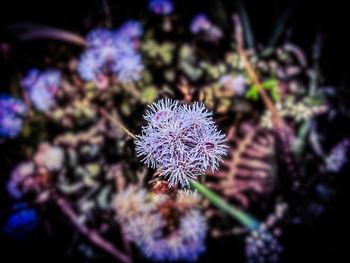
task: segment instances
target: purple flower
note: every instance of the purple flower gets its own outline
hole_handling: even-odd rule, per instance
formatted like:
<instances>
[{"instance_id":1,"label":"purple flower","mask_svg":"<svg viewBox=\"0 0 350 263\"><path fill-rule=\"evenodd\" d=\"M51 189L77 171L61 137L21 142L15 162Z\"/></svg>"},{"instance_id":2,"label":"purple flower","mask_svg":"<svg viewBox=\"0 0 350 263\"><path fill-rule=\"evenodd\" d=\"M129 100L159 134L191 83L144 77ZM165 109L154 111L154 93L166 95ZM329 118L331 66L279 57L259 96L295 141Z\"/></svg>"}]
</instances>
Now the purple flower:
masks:
<instances>
[{"instance_id":1,"label":"purple flower","mask_svg":"<svg viewBox=\"0 0 350 263\"><path fill-rule=\"evenodd\" d=\"M0 136L13 138L17 136L21 132L22 128L22 121L21 117L27 115L27 108L23 101L19 99L14 98L8 95L2 94L0 97Z\"/></svg>"},{"instance_id":2,"label":"purple flower","mask_svg":"<svg viewBox=\"0 0 350 263\"><path fill-rule=\"evenodd\" d=\"M36 228L38 219L37 214L35 210L30 208L25 209L21 208L25 206L26 205L21 203L14 206L14 209L22 209L22 210L15 212L9 216L3 229L4 234L5 234L12 237L17 240L20 240L24 238L30 234Z\"/></svg>"},{"instance_id":3,"label":"purple flower","mask_svg":"<svg viewBox=\"0 0 350 263\"><path fill-rule=\"evenodd\" d=\"M190 27L190 31L194 34L198 34L199 32L208 30L212 25L212 23L205 14L198 14L192 19Z\"/></svg>"},{"instance_id":4,"label":"purple flower","mask_svg":"<svg viewBox=\"0 0 350 263\"><path fill-rule=\"evenodd\" d=\"M12 112L15 114L22 116L26 116L27 114L27 107L23 101L19 99L15 98L5 94L1 94L0 97L0 109Z\"/></svg>"},{"instance_id":5,"label":"purple flower","mask_svg":"<svg viewBox=\"0 0 350 263\"><path fill-rule=\"evenodd\" d=\"M172 1L168 0L150 0L148 5L150 10L155 14L160 15L158 14L167 15L173 12L173 5Z\"/></svg>"},{"instance_id":6,"label":"purple flower","mask_svg":"<svg viewBox=\"0 0 350 263\"><path fill-rule=\"evenodd\" d=\"M140 246L147 258L151 259L154 261L177 261L181 260L188 261L194 261L198 259L199 255L205 251L205 240L207 229L206 221L199 211L194 209L187 212L180 220L178 229L174 231L167 237L160 237L154 234L144 238L144 239Z\"/></svg>"},{"instance_id":7,"label":"purple flower","mask_svg":"<svg viewBox=\"0 0 350 263\"><path fill-rule=\"evenodd\" d=\"M87 81L91 81L95 79L96 79L97 75L99 75L102 65L101 60L94 49L92 49L84 52L79 61L78 66L78 72L81 78Z\"/></svg>"},{"instance_id":8,"label":"purple flower","mask_svg":"<svg viewBox=\"0 0 350 263\"><path fill-rule=\"evenodd\" d=\"M328 171L335 172L339 172L347 161L347 152L350 144L350 140L346 138L335 146L331 151L331 152L326 159L326 167Z\"/></svg>"},{"instance_id":9,"label":"purple flower","mask_svg":"<svg viewBox=\"0 0 350 263\"><path fill-rule=\"evenodd\" d=\"M199 210L187 207L185 212L180 216L178 226L169 232L167 229L168 221L159 210L160 206L167 205L170 200L169 196L156 194L148 192L144 189L140 189L131 184L126 190L119 191L115 197L113 203L113 207L116 212L116 219L125 227L124 230L127 238L138 246L142 250L146 257L154 261L172 261L179 260L192 261L197 259L201 253L205 251L205 240L208 227L207 226L206 219ZM183 203L193 202L193 197L188 194L182 196L181 203L175 202L176 207L170 205L169 209L175 209L179 206L184 209ZM184 201L187 196L190 200L189 202Z\"/></svg>"},{"instance_id":10,"label":"purple flower","mask_svg":"<svg viewBox=\"0 0 350 263\"><path fill-rule=\"evenodd\" d=\"M116 74L119 81L123 83L127 83L137 81L141 78L141 73L144 67L141 60L141 56L139 54L135 53L133 54L121 56L118 60L118 61L113 68L113 70Z\"/></svg>"},{"instance_id":11,"label":"purple flower","mask_svg":"<svg viewBox=\"0 0 350 263\"><path fill-rule=\"evenodd\" d=\"M256 262L263 263L274 262L278 262L279 257L281 252L283 251L283 247L279 243L277 238L272 234L268 231L261 228L257 231L252 231L250 235L246 239L246 247L245 252L249 262L253 263Z\"/></svg>"},{"instance_id":12,"label":"purple flower","mask_svg":"<svg viewBox=\"0 0 350 263\"><path fill-rule=\"evenodd\" d=\"M7 185L7 189L9 193L13 198L17 199L21 198L24 193L31 189L24 187L24 182L34 174L35 170L35 166L33 162L23 162L19 164L18 164L11 173L11 177Z\"/></svg>"},{"instance_id":13,"label":"purple flower","mask_svg":"<svg viewBox=\"0 0 350 263\"><path fill-rule=\"evenodd\" d=\"M117 36L120 38L126 38L130 39L142 37L143 33L143 28L139 21L135 20L130 20L126 22L117 30Z\"/></svg>"},{"instance_id":14,"label":"purple flower","mask_svg":"<svg viewBox=\"0 0 350 263\"><path fill-rule=\"evenodd\" d=\"M61 86L62 82L62 78L61 73L55 70L47 70L41 73L40 74L38 70L34 69L28 72L26 76L22 81L22 85L26 88L29 97L35 108L39 111L44 112L50 110L54 106L55 102L55 95L57 91Z\"/></svg>"},{"instance_id":15,"label":"purple flower","mask_svg":"<svg viewBox=\"0 0 350 263\"><path fill-rule=\"evenodd\" d=\"M230 89L234 91L238 96L242 96L244 94L245 90L245 77L241 74L240 74L236 76L226 75L221 76L219 80L219 83L224 86L228 86L229 88Z\"/></svg>"},{"instance_id":16,"label":"purple flower","mask_svg":"<svg viewBox=\"0 0 350 263\"><path fill-rule=\"evenodd\" d=\"M259 229L251 231L245 240L246 245L245 250L247 262L255 263L269 263L278 262L280 255L283 251L283 247L279 244L279 238L282 233L282 231L279 225L281 224L282 220L286 213L288 206L286 203L280 202L275 205L275 211L266 218L265 222L260 224Z\"/></svg>"},{"instance_id":17,"label":"purple flower","mask_svg":"<svg viewBox=\"0 0 350 263\"><path fill-rule=\"evenodd\" d=\"M0 110L0 136L13 138L15 137L21 132L22 128L22 119L17 117L16 115L10 112L4 112Z\"/></svg>"},{"instance_id":18,"label":"purple flower","mask_svg":"<svg viewBox=\"0 0 350 263\"><path fill-rule=\"evenodd\" d=\"M78 66L78 72L82 79L88 81L97 81L99 77L111 75L115 76L122 82L130 82L139 80L141 71L144 69L140 55L134 47L133 38L141 36L143 32L142 26L136 21L131 20L123 24L121 28L115 32L105 29L97 29L88 34L87 37L88 48L81 56Z\"/></svg>"},{"instance_id":19,"label":"purple flower","mask_svg":"<svg viewBox=\"0 0 350 263\"><path fill-rule=\"evenodd\" d=\"M90 48L95 48L102 47L106 46L113 45L114 37L111 31L107 29L95 29L93 30L87 34L86 39L87 46Z\"/></svg>"},{"instance_id":20,"label":"purple flower","mask_svg":"<svg viewBox=\"0 0 350 263\"><path fill-rule=\"evenodd\" d=\"M225 155L227 146L223 144L225 140L225 136L217 128L212 118L212 113L207 110L203 104L195 103L191 106L187 105L179 105L178 101L174 101L170 99L165 99L153 104L149 106L150 109L143 118L148 122L143 128L141 134L136 142L136 151L138 156L143 156L142 161L148 166L161 171L160 175L168 178L169 186L177 185L179 183L183 186L189 186L188 179L195 180L199 175L204 173L206 169L217 170L223 155Z\"/></svg>"}]
</instances>

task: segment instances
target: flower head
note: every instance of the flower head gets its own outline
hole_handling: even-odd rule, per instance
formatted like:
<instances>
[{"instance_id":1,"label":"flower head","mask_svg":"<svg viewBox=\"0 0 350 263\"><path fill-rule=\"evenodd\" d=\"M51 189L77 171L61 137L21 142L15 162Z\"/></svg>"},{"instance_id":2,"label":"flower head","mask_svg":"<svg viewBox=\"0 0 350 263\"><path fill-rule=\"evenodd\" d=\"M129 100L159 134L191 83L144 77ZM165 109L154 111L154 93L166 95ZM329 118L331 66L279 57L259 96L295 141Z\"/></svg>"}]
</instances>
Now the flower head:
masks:
<instances>
[{"instance_id":1,"label":"flower head","mask_svg":"<svg viewBox=\"0 0 350 263\"><path fill-rule=\"evenodd\" d=\"M174 8L173 5L172 1L168 0L150 0L148 5L150 10L155 14L160 15L167 15L172 13Z\"/></svg>"},{"instance_id":2,"label":"flower head","mask_svg":"<svg viewBox=\"0 0 350 263\"><path fill-rule=\"evenodd\" d=\"M143 252L146 257L154 261L169 261L180 260L191 261L196 260L201 253L205 251L205 240L207 229L206 219L199 210L183 206L183 203L189 203L184 200L188 195L182 195L182 202L178 202L165 195L150 194L144 189L138 189L131 185L125 190L118 193L113 202L113 206L117 214L117 220L124 226L124 230L127 238L138 246Z\"/></svg>"},{"instance_id":3,"label":"flower head","mask_svg":"<svg viewBox=\"0 0 350 263\"><path fill-rule=\"evenodd\" d=\"M201 32L201 31L205 31L209 29L212 25L212 23L208 18L206 14L198 14L192 19L190 27L190 31L194 34L197 34Z\"/></svg>"},{"instance_id":4,"label":"flower head","mask_svg":"<svg viewBox=\"0 0 350 263\"><path fill-rule=\"evenodd\" d=\"M56 171L60 169L63 165L64 159L64 154L63 150L59 147L50 145L49 143L45 142L44 142L39 145L39 148L37 152L34 157L34 162L40 167L44 168L49 171Z\"/></svg>"},{"instance_id":5,"label":"flower head","mask_svg":"<svg viewBox=\"0 0 350 263\"><path fill-rule=\"evenodd\" d=\"M101 60L99 58L94 49L90 49L92 50L88 50L82 55L78 64L78 72L82 79L87 80L85 81L90 81L94 80L99 73L102 66Z\"/></svg>"},{"instance_id":6,"label":"flower head","mask_svg":"<svg viewBox=\"0 0 350 263\"><path fill-rule=\"evenodd\" d=\"M30 162L23 162L17 165L11 173L11 177L7 185L7 189L9 193L12 197L17 199L22 197L23 193L27 191L28 189L23 185L24 181L34 174L35 170L35 166L34 163L29 161Z\"/></svg>"},{"instance_id":7,"label":"flower head","mask_svg":"<svg viewBox=\"0 0 350 263\"><path fill-rule=\"evenodd\" d=\"M245 239L246 244L245 251L246 252L247 262L255 263L256 262L263 263L272 262L278 262L280 255L283 251L283 247L279 242L279 236L283 233L279 225L286 212L288 208L287 204L283 202L275 204L275 211L266 218L265 222L261 223L258 229L251 231L249 235Z\"/></svg>"},{"instance_id":8,"label":"flower head","mask_svg":"<svg viewBox=\"0 0 350 263\"><path fill-rule=\"evenodd\" d=\"M347 152L350 145L350 139L346 138L335 146L331 151L331 152L326 159L326 167L328 171L335 172L339 172L347 161Z\"/></svg>"},{"instance_id":9,"label":"flower head","mask_svg":"<svg viewBox=\"0 0 350 263\"><path fill-rule=\"evenodd\" d=\"M22 100L15 98L5 94L1 94L0 97L0 109L4 111L9 111L15 114L22 116L26 116L27 114L27 108L25 104Z\"/></svg>"},{"instance_id":10,"label":"flower head","mask_svg":"<svg viewBox=\"0 0 350 263\"><path fill-rule=\"evenodd\" d=\"M141 78L141 73L144 67L141 60L141 56L137 53L133 53L133 54L126 55L119 57L118 61L113 68L113 71L116 72L117 77L120 82L125 83L137 81Z\"/></svg>"},{"instance_id":11,"label":"flower head","mask_svg":"<svg viewBox=\"0 0 350 263\"><path fill-rule=\"evenodd\" d=\"M207 110L203 104L195 103L191 106L187 105L179 105L177 101L168 99L161 100L149 106L150 109L143 118L148 122L143 128L141 134L136 142L136 151L138 156L143 156L142 161L150 167L155 168L161 172L161 176L167 177L169 182L170 187L179 183L183 186L189 186L188 179L196 180L197 176L203 173L209 168L213 171L217 169L222 158L226 153L227 146L223 144L225 140L225 136L218 130L212 119L212 113Z\"/></svg>"},{"instance_id":12,"label":"flower head","mask_svg":"<svg viewBox=\"0 0 350 263\"><path fill-rule=\"evenodd\" d=\"M105 29L98 29L94 30L87 35L86 40L88 44L87 49L81 56L78 65L78 73L83 80L97 82L101 76L107 76L111 75L116 76L122 82L130 82L139 80L141 71L143 70L143 66L140 54L135 50L133 39L142 36L143 32L142 27L138 21L129 20L125 23L115 32Z\"/></svg>"},{"instance_id":13,"label":"flower head","mask_svg":"<svg viewBox=\"0 0 350 263\"><path fill-rule=\"evenodd\" d=\"M90 48L97 48L106 46L114 44L113 43L113 35L111 31L107 29L98 28L91 31L87 34L86 39L87 46Z\"/></svg>"},{"instance_id":14,"label":"flower head","mask_svg":"<svg viewBox=\"0 0 350 263\"><path fill-rule=\"evenodd\" d=\"M0 136L13 138L17 136L21 132L22 128L22 121L21 117L27 115L27 108L23 101L19 99L14 98L8 95L2 94L0 97Z\"/></svg>"},{"instance_id":15,"label":"flower head","mask_svg":"<svg viewBox=\"0 0 350 263\"><path fill-rule=\"evenodd\" d=\"M192 261L197 260L199 255L205 251L205 243L204 243L207 230L207 225L205 219L198 210L190 210L181 217L178 228L169 235L165 237L149 236L141 247L145 255L149 258L155 261L179 261L177 260Z\"/></svg>"},{"instance_id":16,"label":"flower head","mask_svg":"<svg viewBox=\"0 0 350 263\"><path fill-rule=\"evenodd\" d=\"M38 70L34 69L29 71L26 76L22 81L22 85L26 88L30 99L34 106L38 111L44 112L50 110L54 106L55 102L55 95L57 91L60 87L62 83L62 78L61 73L55 70L47 70L41 73L40 74Z\"/></svg>"},{"instance_id":17,"label":"flower head","mask_svg":"<svg viewBox=\"0 0 350 263\"><path fill-rule=\"evenodd\" d=\"M138 38L142 37L143 33L143 28L139 21L135 20L130 20L123 23L123 24L117 31L117 36L120 38L125 38L129 39Z\"/></svg>"},{"instance_id":18,"label":"flower head","mask_svg":"<svg viewBox=\"0 0 350 263\"><path fill-rule=\"evenodd\" d=\"M245 91L245 77L241 74L240 74L236 76L226 75L224 75L220 77L219 82L221 85L229 87L229 89L233 90L235 93L236 94L239 96L243 95Z\"/></svg>"}]
</instances>

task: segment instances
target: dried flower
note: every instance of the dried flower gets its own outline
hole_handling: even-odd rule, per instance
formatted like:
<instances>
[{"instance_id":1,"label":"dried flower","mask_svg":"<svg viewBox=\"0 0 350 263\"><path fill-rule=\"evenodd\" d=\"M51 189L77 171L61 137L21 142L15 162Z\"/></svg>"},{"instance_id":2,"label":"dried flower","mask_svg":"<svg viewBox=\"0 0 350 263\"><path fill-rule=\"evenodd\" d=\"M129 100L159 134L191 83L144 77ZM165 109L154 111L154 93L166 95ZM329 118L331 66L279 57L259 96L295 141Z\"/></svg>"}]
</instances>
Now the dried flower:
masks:
<instances>
[{"instance_id":1,"label":"dried flower","mask_svg":"<svg viewBox=\"0 0 350 263\"><path fill-rule=\"evenodd\" d=\"M325 105L313 106L308 105L301 101L296 103L294 97L288 97L281 103L277 103L276 108L278 112L281 117L287 117L292 118L295 122L299 122L307 120L313 117L313 116L321 114L327 111L329 109ZM262 127L270 129L272 128L271 115L270 111L266 110L261 117L260 123Z\"/></svg>"},{"instance_id":2,"label":"dried flower","mask_svg":"<svg viewBox=\"0 0 350 263\"><path fill-rule=\"evenodd\" d=\"M177 196L177 203L186 208L193 208L198 207L201 200L201 196L196 192L198 191L193 191L186 189L184 190L179 190Z\"/></svg>"},{"instance_id":3,"label":"dried flower","mask_svg":"<svg viewBox=\"0 0 350 263\"><path fill-rule=\"evenodd\" d=\"M178 105L178 101L174 101L170 99L167 99L156 102L149 106L150 109L143 118L149 123L142 128L142 133L136 142L136 151L138 156L145 156L142 160L147 166L154 168L161 172L161 176L168 177L169 187L181 183L182 186L189 186L188 179L194 180L207 169L209 168L213 171L217 170L223 155L225 155L227 146L223 144L225 140L225 136L218 130L212 119L212 113L207 110L203 104L195 103L191 106L187 105Z\"/></svg>"},{"instance_id":4,"label":"dried flower","mask_svg":"<svg viewBox=\"0 0 350 263\"><path fill-rule=\"evenodd\" d=\"M63 165L64 159L64 154L63 150L59 147L50 145L50 144L46 142L42 142L39 146L38 150L34 157L34 162L40 167L44 168L49 171L56 171L60 169Z\"/></svg>"}]
</instances>

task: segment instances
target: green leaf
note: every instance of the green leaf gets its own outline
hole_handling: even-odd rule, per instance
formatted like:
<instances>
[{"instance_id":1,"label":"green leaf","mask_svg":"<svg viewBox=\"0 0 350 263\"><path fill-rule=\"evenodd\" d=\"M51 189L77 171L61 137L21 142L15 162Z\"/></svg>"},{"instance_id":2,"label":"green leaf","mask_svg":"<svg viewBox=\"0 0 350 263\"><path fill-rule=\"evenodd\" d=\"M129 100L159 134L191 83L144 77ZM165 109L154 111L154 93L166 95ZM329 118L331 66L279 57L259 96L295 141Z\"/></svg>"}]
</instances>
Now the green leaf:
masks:
<instances>
[{"instance_id":1,"label":"green leaf","mask_svg":"<svg viewBox=\"0 0 350 263\"><path fill-rule=\"evenodd\" d=\"M158 95L157 90L154 86L149 86L142 90L141 94L141 98L142 102L150 104L154 102Z\"/></svg>"}]
</instances>

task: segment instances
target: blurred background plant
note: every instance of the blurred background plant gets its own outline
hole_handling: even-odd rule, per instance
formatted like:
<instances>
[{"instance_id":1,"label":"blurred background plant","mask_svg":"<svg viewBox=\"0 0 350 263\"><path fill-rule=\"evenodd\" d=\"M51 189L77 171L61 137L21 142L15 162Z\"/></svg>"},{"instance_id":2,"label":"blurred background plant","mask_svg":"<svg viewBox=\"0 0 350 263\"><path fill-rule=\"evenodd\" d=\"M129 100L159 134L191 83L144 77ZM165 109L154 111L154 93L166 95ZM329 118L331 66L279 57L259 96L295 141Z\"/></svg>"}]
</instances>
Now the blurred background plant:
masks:
<instances>
[{"instance_id":1,"label":"blurred background plant","mask_svg":"<svg viewBox=\"0 0 350 263\"><path fill-rule=\"evenodd\" d=\"M133 1L90 0L83 3L62 1L58 3L8 1L0 12L1 30L0 43L1 71L0 122L0 143L3 172L1 179L1 224L5 253L15 261L21 259L61 262L103 262L194 261L251 262L340 261L350 245L340 241L339 236L349 230L345 208L346 187L349 182L346 176L350 117L348 79L350 54L340 26L345 24L341 6L324 3L305 3L295 0L283 1L173 1L167 0ZM228 151L218 172L209 170L197 180L229 203L260 220L259 229L252 230L241 225L196 192L179 186L171 187L154 170L144 167L136 155L134 141L119 127L124 127L134 134L140 134L147 105L167 96L185 103L203 102L213 113L215 122L226 135ZM249 62L258 78L258 84L247 68ZM235 13L240 17L242 26L230 17ZM276 114L282 121L279 127L276 121ZM341 13L334 19L330 19L334 12ZM261 89L267 94L268 104Z\"/></svg>"}]
</instances>

